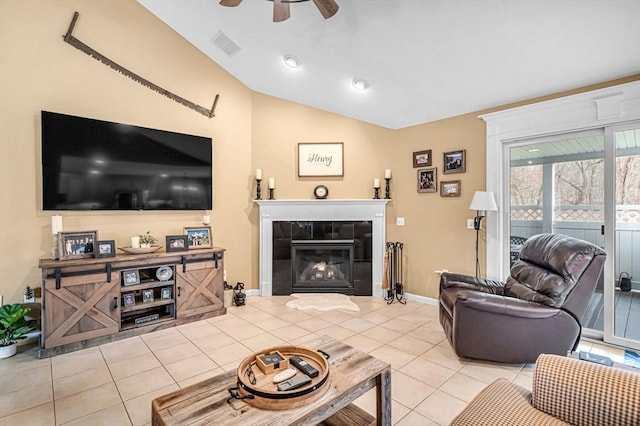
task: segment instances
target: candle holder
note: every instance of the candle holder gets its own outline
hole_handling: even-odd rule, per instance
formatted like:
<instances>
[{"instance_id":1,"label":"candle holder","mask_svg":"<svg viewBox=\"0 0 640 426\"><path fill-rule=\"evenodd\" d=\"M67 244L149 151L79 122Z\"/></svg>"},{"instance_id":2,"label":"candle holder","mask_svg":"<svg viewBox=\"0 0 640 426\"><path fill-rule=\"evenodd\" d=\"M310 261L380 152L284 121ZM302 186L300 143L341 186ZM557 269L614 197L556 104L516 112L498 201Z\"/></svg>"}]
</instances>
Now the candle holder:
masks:
<instances>
[{"instance_id":1,"label":"candle holder","mask_svg":"<svg viewBox=\"0 0 640 426\"><path fill-rule=\"evenodd\" d=\"M373 199L377 199L381 198L379 196L379 188L375 188L374 186L374 195Z\"/></svg>"},{"instance_id":2,"label":"candle holder","mask_svg":"<svg viewBox=\"0 0 640 426\"><path fill-rule=\"evenodd\" d=\"M273 188L269 188L269 200L274 200L274 190Z\"/></svg>"},{"instance_id":3,"label":"candle holder","mask_svg":"<svg viewBox=\"0 0 640 426\"><path fill-rule=\"evenodd\" d=\"M58 246L59 238L59 234L56 234L52 235L53 245L53 246L51 250L51 259L55 260L59 260L60 259L60 255Z\"/></svg>"},{"instance_id":4,"label":"candle holder","mask_svg":"<svg viewBox=\"0 0 640 426\"><path fill-rule=\"evenodd\" d=\"M256 200L261 200L261 179L256 179Z\"/></svg>"},{"instance_id":5,"label":"candle holder","mask_svg":"<svg viewBox=\"0 0 640 426\"><path fill-rule=\"evenodd\" d=\"M390 199L390 182L391 178L385 178L386 183L385 186L385 199Z\"/></svg>"}]
</instances>

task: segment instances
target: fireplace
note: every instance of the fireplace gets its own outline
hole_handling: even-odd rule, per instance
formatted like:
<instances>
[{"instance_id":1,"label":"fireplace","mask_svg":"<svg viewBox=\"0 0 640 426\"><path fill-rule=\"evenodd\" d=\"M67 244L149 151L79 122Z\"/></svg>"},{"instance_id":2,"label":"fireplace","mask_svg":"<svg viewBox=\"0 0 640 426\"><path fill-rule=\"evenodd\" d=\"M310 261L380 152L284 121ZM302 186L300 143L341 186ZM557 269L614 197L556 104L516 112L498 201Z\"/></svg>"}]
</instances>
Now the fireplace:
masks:
<instances>
[{"instance_id":1,"label":"fireplace","mask_svg":"<svg viewBox=\"0 0 640 426\"><path fill-rule=\"evenodd\" d=\"M291 241L336 240L353 240L353 266L351 270L354 295L371 295L380 297L384 294L381 289L385 241L386 204L391 200L383 199L358 199L356 200L255 200L260 207L259 216L260 225L259 234L259 274L260 282L259 295L266 296L288 294L293 292Z\"/></svg>"},{"instance_id":2,"label":"fireplace","mask_svg":"<svg viewBox=\"0 0 640 426\"><path fill-rule=\"evenodd\" d=\"M291 244L292 272L292 289L293 293L308 292L335 292L347 294L353 294L354 285L353 280L354 250L355 240L293 240Z\"/></svg>"}]
</instances>

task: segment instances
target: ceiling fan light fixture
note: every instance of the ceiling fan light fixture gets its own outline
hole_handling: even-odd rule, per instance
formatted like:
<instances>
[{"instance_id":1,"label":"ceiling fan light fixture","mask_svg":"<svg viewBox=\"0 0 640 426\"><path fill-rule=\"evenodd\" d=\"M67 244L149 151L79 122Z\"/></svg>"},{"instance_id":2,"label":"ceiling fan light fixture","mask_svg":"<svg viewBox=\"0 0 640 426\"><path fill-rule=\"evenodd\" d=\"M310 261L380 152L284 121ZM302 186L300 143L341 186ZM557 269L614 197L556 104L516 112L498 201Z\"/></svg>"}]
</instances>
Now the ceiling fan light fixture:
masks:
<instances>
[{"instance_id":1,"label":"ceiling fan light fixture","mask_svg":"<svg viewBox=\"0 0 640 426\"><path fill-rule=\"evenodd\" d=\"M300 67L301 63L300 59L294 55L290 54L286 54L285 56L284 54L283 60L285 64L286 65L291 68L296 68Z\"/></svg>"},{"instance_id":2,"label":"ceiling fan light fixture","mask_svg":"<svg viewBox=\"0 0 640 426\"><path fill-rule=\"evenodd\" d=\"M366 80L362 78L353 78L352 83L353 87L358 90L365 90L369 88L369 82Z\"/></svg>"}]
</instances>

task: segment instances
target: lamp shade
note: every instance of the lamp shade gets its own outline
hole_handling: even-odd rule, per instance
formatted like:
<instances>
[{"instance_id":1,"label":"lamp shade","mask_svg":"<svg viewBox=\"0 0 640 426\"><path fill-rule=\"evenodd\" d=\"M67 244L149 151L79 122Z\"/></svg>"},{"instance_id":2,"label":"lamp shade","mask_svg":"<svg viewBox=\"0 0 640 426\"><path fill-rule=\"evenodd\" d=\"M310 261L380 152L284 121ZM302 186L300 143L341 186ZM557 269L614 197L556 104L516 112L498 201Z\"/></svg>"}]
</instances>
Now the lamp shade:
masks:
<instances>
[{"instance_id":1,"label":"lamp shade","mask_svg":"<svg viewBox=\"0 0 640 426\"><path fill-rule=\"evenodd\" d=\"M497 206L492 192L488 191L476 191L469 207L469 209L473 210L486 211L498 211Z\"/></svg>"}]
</instances>

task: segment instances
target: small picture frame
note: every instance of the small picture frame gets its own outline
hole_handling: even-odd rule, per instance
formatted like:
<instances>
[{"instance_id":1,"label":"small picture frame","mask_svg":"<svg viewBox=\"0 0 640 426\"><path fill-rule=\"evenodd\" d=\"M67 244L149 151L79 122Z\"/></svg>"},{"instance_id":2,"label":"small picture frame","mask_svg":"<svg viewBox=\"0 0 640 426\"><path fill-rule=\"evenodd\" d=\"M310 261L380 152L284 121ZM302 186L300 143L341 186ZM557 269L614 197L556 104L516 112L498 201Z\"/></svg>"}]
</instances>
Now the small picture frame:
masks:
<instances>
[{"instance_id":1,"label":"small picture frame","mask_svg":"<svg viewBox=\"0 0 640 426\"><path fill-rule=\"evenodd\" d=\"M184 227L184 234L186 235L188 242L188 249L197 249L212 248L211 226L204 226L202 227Z\"/></svg>"},{"instance_id":2,"label":"small picture frame","mask_svg":"<svg viewBox=\"0 0 640 426\"><path fill-rule=\"evenodd\" d=\"M432 150L425 150L421 151L413 152L412 159L413 157L413 168L427 167L432 165Z\"/></svg>"},{"instance_id":3,"label":"small picture frame","mask_svg":"<svg viewBox=\"0 0 640 426\"><path fill-rule=\"evenodd\" d=\"M437 168L433 167L431 168L417 169L417 193L430 193L437 192Z\"/></svg>"},{"instance_id":4,"label":"small picture frame","mask_svg":"<svg viewBox=\"0 0 640 426\"><path fill-rule=\"evenodd\" d=\"M440 193L441 197L460 197L461 193L461 180L456 180L454 181L441 181L440 188Z\"/></svg>"},{"instance_id":5,"label":"small picture frame","mask_svg":"<svg viewBox=\"0 0 640 426\"><path fill-rule=\"evenodd\" d=\"M139 271L137 270L127 270L122 272L122 278L123 284L124 286L128 286L138 284L140 283L140 278Z\"/></svg>"},{"instance_id":6,"label":"small picture frame","mask_svg":"<svg viewBox=\"0 0 640 426\"><path fill-rule=\"evenodd\" d=\"M98 258L115 257L116 253L115 240L104 240L102 241L97 241L94 246L95 252L95 257Z\"/></svg>"},{"instance_id":7,"label":"small picture frame","mask_svg":"<svg viewBox=\"0 0 640 426\"><path fill-rule=\"evenodd\" d=\"M58 246L59 260L64 260L80 258L95 257L94 252L94 247L97 240L97 231L84 231L80 232L58 232Z\"/></svg>"},{"instance_id":8,"label":"small picture frame","mask_svg":"<svg viewBox=\"0 0 640 426\"><path fill-rule=\"evenodd\" d=\"M161 299L171 299L172 295L172 287L165 287L161 289Z\"/></svg>"},{"instance_id":9,"label":"small picture frame","mask_svg":"<svg viewBox=\"0 0 640 426\"><path fill-rule=\"evenodd\" d=\"M186 235L167 235L166 238L166 252L175 252L186 251L189 249L188 236Z\"/></svg>"},{"instance_id":10,"label":"small picture frame","mask_svg":"<svg viewBox=\"0 0 640 426\"><path fill-rule=\"evenodd\" d=\"M143 290L143 303L147 303L155 301L154 300L154 290L152 289L146 289L148 290Z\"/></svg>"},{"instance_id":11,"label":"small picture frame","mask_svg":"<svg viewBox=\"0 0 640 426\"><path fill-rule=\"evenodd\" d=\"M125 293L124 295L123 293L124 306L131 306L135 305L135 297L134 293Z\"/></svg>"},{"instance_id":12,"label":"small picture frame","mask_svg":"<svg viewBox=\"0 0 640 426\"><path fill-rule=\"evenodd\" d=\"M456 150L458 151L445 152L443 155L443 173L445 174L462 173L466 172L466 150Z\"/></svg>"}]
</instances>

